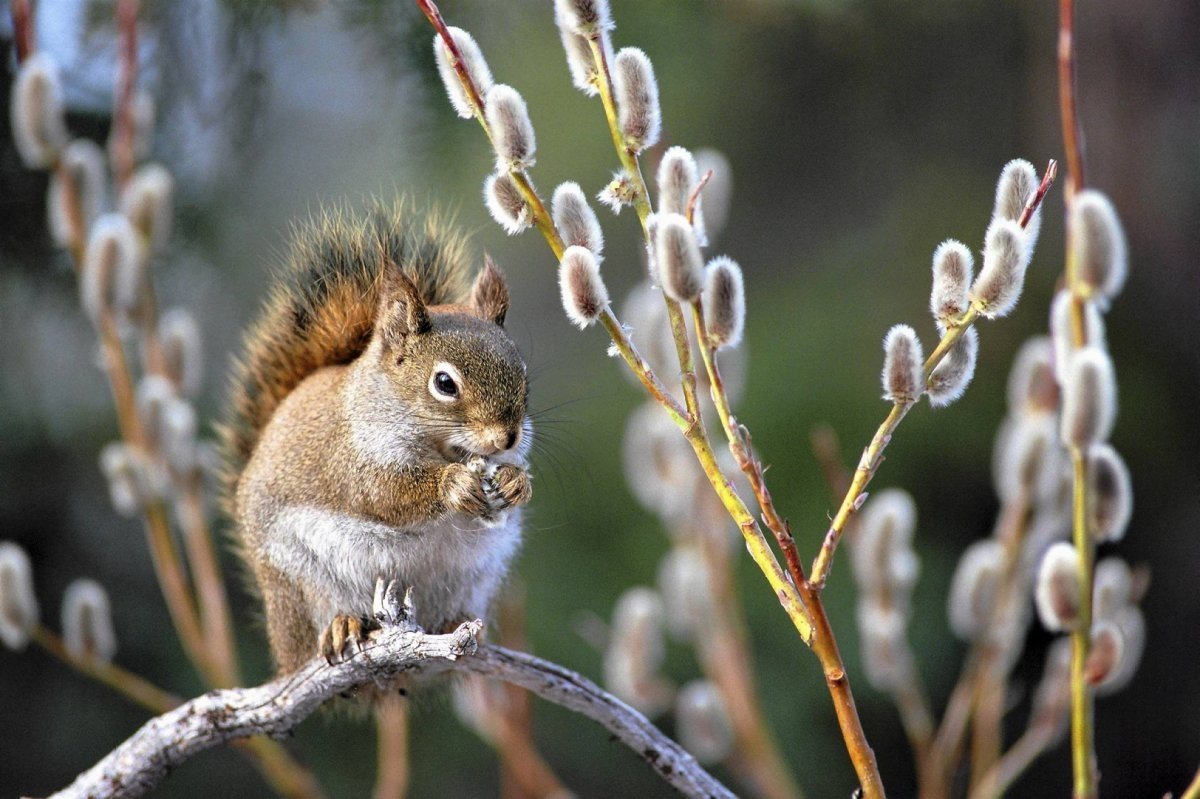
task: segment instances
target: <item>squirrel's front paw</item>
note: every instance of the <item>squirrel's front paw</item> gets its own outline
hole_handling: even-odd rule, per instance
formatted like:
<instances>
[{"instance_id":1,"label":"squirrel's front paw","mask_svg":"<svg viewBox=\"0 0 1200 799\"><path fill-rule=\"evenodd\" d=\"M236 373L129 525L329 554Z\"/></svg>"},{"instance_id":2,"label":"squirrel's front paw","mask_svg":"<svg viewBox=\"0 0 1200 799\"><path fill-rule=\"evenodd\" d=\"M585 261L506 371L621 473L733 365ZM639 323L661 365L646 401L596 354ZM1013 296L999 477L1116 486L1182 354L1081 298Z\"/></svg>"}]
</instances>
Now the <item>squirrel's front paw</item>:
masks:
<instances>
[{"instance_id":1,"label":"squirrel's front paw","mask_svg":"<svg viewBox=\"0 0 1200 799\"><path fill-rule=\"evenodd\" d=\"M370 631L378 627L369 620L358 616L339 614L320 635L318 641L318 648L328 664L333 665L344 660L347 646L352 644L354 649L361 650L364 642L368 640Z\"/></svg>"},{"instance_id":2,"label":"squirrel's front paw","mask_svg":"<svg viewBox=\"0 0 1200 799\"><path fill-rule=\"evenodd\" d=\"M491 511L482 477L478 472L461 463L451 463L446 466L441 477L441 492L444 503L448 510L460 512L477 517L486 515Z\"/></svg>"},{"instance_id":3,"label":"squirrel's front paw","mask_svg":"<svg viewBox=\"0 0 1200 799\"><path fill-rule=\"evenodd\" d=\"M494 499L501 508L513 507L525 504L531 499L532 493L531 479L526 471L517 466L510 464L502 464L496 468L491 480L494 490Z\"/></svg>"}]
</instances>

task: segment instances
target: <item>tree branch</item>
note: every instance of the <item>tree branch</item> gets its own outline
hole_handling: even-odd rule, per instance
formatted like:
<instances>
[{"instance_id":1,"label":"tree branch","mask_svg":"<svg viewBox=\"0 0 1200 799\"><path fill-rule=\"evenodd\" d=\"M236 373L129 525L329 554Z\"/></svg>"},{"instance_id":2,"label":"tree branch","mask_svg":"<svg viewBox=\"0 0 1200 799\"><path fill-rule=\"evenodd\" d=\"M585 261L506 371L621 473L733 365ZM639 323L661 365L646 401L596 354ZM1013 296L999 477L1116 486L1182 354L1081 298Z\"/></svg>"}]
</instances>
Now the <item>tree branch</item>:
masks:
<instances>
[{"instance_id":1,"label":"tree branch","mask_svg":"<svg viewBox=\"0 0 1200 799\"><path fill-rule=\"evenodd\" d=\"M655 728L645 717L577 673L533 656L493 646L480 646L476 639L484 625L479 620L465 623L448 635L429 635L408 621L412 608L400 606L394 582L386 591L377 590L376 613L384 628L334 665L317 656L298 671L254 688L223 689L209 692L147 722L137 732L54 797L137 797L156 787L174 768L201 752L231 740L256 735L280 736L287 733L328 700L359 688L383 685L405 672L470 671L518 685L546 699L597 721L647 762L671 785L688 796L733 797L732 793L703 770L691 755Z\"/></svg>"}]
</instances>

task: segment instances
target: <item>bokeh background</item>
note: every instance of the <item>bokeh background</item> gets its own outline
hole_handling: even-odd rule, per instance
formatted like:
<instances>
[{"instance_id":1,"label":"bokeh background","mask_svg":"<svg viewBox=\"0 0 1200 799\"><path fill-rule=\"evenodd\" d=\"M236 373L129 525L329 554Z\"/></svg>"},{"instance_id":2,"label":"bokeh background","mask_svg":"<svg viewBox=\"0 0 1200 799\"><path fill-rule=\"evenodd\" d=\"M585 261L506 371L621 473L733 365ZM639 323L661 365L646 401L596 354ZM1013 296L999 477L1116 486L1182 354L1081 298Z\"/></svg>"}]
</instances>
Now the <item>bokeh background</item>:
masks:
<instances>
[{"instance_id":1,"label":"bokeh background","mask_svg":"<svg viewBox=\"0 0 1200 799\"><path fill-rule=\"evenodd\" d=\"M887 409L878 397L879 342L891 323L907 322L932 337L926 309L930 252L950 235L978 246L990 213L994 178L1008 158L1061 159L1054 67L1055 3L855 0L616 2L615 44L644 47L657 68L668 142L723 151L736 178L731 218L716 247L741 261L748 281L748 386L738 410L770 468L769 483L809 557L823 534L831 504L808 440L813 425L831 424L851 464ZM163 303L187 305L199 316L208 353L203 418L217 415L229 353L264 289L268 264L281 256L289 221L330 202L403 192L450 209L507 271L514 295L510 326L535 371L534 402L547 420L520 574L527 596L534 651L598 679L602 656L577 633L581 618L606 618L622 589L652 582L667 538L627 490L619 444L627 415L641 400L605 352L603 333L570 329L560 309L551 256L535 233L508 239L478 201L491 158L478 128L451 115L432 66L430 29L409 3L352 1L276 4L234 0L146 1L143 30L144 78L161 103L155 155L177 174L179 201L174 250L156 269ZM1111 195L1127 225L1132 278L1107 319L1122 401L1114 442L1132 468L1137 504L1129 534L1114 551L1151 569L1146 659L1132 686L1097 705L1097 748L1106 796L1159 796L1187 785L1200 759L1200 309L1200 6L1188 0L1079 3L1080 98L1090 182ZM111 592L123 664L186 696L200 690L170 632L139 526L111 512L96 453L117 434L109 399L64 257L51 248L44 220L45 177L21 168L4 116L0 134L0 534L30 551L43 615L55 627L63 588L79 575L98 578ZM940 712L964 653L946 629L945 596L954 562L968 543L988 533L997 508L988 467L1008 366L1023 339L1046 329L1046 311L1062 262L1062 191L1052 192L1024 297L1012 318L982 325L979 371L965 398L946 410L915 409L902 426L874 487L903 486L918 499L921 572L912 636L922 675ZM565 178L598 192L616 165L598 104L571 89L548 2L445 1L444 13L477 36L497 78L526 96L540 143L534 179L546 193ZM0 796L46 793L67 782L143 723L146 714L39 652L0 651ZM810 796L848 796L855 784L818 671L748 558L738 572L765 709L797 778ZM40 42L63 63L73 130L104 141L113 75L112 2L45 0L37 4ZM543 753L567 784L584 796L667 796L648 768L588 721L539 704L536 732ZM424 704L413 740L414 796L487 796L497 792L495 755L456 721L445 700ZM865 684L858 661L850 575L842 557L826 595L870 738L893 796L913 793L914 772L893 705ZM375 768L371 724L325 713L303 724L291 743L337 797L366 794ZM263 796L266 787L239 756L218 750L183 765L158 793L165 796ZM642 274L634 214L605 215L607 284L621 298ZM1064 795L1069 789L1069 753L1065 744L1039 762L1013 794ZM240 651L253 680L270 671L251 602L236 593ZM1014 683L1027 690L1039 672L1048 636L1034 629ZM667 670L681 682L697 674L688 650L672 647ZM13 61L7 20L0 25L6 75Z\"/></svg>"}]
</instances>

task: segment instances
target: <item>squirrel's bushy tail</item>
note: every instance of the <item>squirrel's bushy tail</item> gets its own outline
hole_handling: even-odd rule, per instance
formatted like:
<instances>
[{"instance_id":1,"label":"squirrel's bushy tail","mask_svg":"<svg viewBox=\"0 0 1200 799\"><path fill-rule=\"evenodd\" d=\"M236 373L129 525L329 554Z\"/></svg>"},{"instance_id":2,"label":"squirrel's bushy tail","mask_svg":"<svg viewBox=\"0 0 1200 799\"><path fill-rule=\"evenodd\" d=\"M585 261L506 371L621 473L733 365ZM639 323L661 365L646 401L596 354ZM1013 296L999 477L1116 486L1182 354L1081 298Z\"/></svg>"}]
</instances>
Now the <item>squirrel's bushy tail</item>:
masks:
<instances>
[{"instance_id":1,"label":"squirrel's bushy tail","mask_svg":"<svg viewBox=\"0 0 1200 799\"><path fill-rule=\"evenodd\" d=\"M388 205L376 202L367 213L353 213L344 208L326 209L293 229L289 255L276 276L262 311L244 336L242 352L235 362L226 417L220 428L224 465L224 500L230 511L236 482L255 447L262 430L280 403L304 378L325 366L349 363L366 348L378 308L380 279L386 265L398 264L428 305L464 303L470 294L470 272L465 241L442 214L417 215L405 201Z\"/></svg>"}]
</instances>

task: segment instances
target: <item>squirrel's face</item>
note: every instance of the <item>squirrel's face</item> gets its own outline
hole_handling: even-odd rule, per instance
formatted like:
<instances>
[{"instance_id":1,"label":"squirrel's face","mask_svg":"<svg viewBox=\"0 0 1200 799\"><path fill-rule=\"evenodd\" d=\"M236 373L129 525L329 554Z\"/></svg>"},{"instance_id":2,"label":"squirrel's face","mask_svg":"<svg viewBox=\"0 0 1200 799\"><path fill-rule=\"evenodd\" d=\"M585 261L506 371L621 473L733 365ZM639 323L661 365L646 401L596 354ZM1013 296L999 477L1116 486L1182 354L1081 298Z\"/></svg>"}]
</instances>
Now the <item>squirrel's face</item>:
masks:
<instances>
[{"instance_id":1,"label":"squirrel's face","mask_svg":"<svg viewBox=\"0 0 1200 799\"><path fill-rule=\"evenodd\" d=\"M527 442L527 413L528 383L525 364L513 342L499 325L467 313L430 311L428 331L404 337L402 347L384 347L384 368L394 375L393 385L438 449L450 460L460 460L468 454L491 456L514 450L520 451Z\"/></svg>"}]
</instances>

